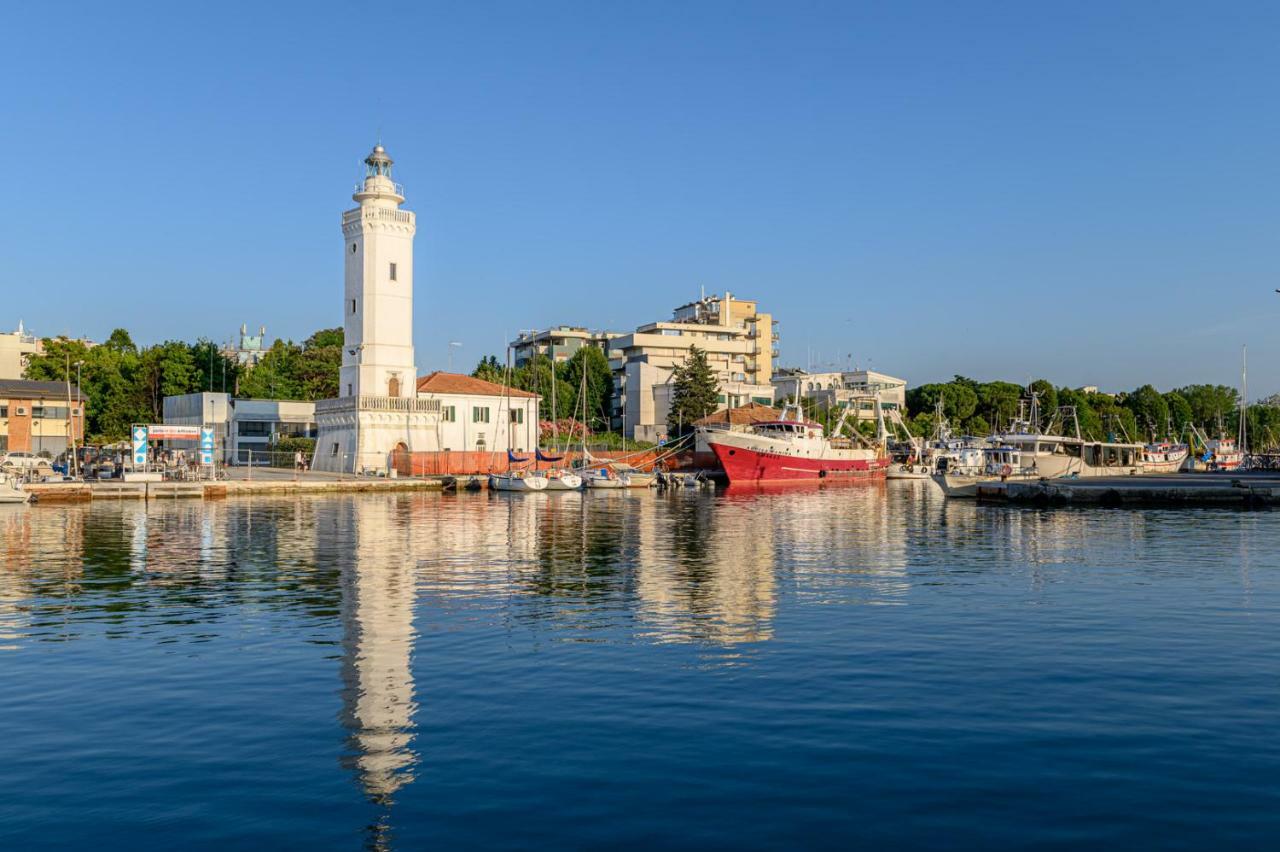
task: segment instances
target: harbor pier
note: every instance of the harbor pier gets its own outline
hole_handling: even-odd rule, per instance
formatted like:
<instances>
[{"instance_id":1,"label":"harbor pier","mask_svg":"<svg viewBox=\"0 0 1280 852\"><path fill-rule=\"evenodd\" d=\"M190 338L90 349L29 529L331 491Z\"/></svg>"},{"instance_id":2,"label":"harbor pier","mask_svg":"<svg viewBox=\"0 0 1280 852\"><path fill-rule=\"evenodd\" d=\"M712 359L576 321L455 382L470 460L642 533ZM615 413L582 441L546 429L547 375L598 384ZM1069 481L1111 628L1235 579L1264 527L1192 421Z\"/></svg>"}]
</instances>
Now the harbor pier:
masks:
<instances>
[{"instance_id":1,"label":"harbor pier","mask_svg":"<svg viewBox=\"0 0 1280 852\"><path fill-rule=\"evenodd\" d=\"M1092 477L1074 479L1026 480L983 483L978 486L977 496L980 501L1014 503L1046 506L1079 505L1110 507L1226 507L1263 508L1280 505L1280 471L1259 471Z\"/></svg>"}]
</instances>

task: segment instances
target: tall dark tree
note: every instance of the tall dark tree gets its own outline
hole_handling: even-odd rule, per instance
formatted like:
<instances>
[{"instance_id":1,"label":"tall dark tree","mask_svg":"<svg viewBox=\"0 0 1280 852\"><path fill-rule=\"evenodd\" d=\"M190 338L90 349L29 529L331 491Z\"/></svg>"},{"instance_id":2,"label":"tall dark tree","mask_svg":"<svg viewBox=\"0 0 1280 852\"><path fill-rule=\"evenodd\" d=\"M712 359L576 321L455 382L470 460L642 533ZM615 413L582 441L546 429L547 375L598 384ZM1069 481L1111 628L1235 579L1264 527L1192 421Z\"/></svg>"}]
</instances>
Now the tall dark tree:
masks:
<instances>
[{"instance_id":1,"label":"tall dark tree","mask_svg":"<svg viewBox=\"0 0 1280 852\"><path fill-rule=\"evenodd\" d=\"M717 379L710 367L704 352L696 346L691 346L685 361L675 369L672 378L672 397L667 423L670 434L679 434L682 429L688 429L693 422L717 410L719 387Z\"/></svg>"}]
</instances>

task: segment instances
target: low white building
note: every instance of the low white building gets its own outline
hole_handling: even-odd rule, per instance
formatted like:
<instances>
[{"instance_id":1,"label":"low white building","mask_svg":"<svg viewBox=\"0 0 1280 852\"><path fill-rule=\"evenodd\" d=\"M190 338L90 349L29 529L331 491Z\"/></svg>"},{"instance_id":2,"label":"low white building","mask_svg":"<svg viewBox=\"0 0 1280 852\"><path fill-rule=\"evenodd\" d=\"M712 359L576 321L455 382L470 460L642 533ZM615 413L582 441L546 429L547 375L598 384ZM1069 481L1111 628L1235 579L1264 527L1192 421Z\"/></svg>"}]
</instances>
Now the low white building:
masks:
<instances>
[{"instance_id":1,"label":"low white building","mask_svg":"<svg viewBox=\"0 0 1280 852\"><path fill-rule=\"evenodd\" d=\"M439 407L433 427L428 429L426 445L412 447L416 451L442 451L504 452L509 448L517 452L531 452L537 447L539 436L538 406L540 397L536 394L516 389L507 389L500 385L466 375L437 371L419 379L417 385L417 399L433 401Z\"/></svg>"},{"instance_id":2,"label":"low white building","mask_svg":"<svg viewBox=\"0 0 1280 852\"><path fill-rule=\"evenodd\" d=\"M218 457L226 463L245 464L255 457L264 459L279 440L288 437L316 438L315 403L306 401L259 399L236 399L225 393L204 393L164 397L163 404L163 422L168 425L213 426ZM169 441L170 448L195 450L197 441Z\"/></svg>"},{"instance_id":3,"label":"low white building","mask_svg":"<svg viewBox=\"0 0 1280 852\"><path fill-rule=\"evenodd\" d=\"M878 397L882 409L905 411L906 381L883 373L868 370L811 372L800 369L784 369L771 378L778 400L807 398L830 404L850 402L855 398L864 399L868 396Z\"/></svg>"}]
</instances>

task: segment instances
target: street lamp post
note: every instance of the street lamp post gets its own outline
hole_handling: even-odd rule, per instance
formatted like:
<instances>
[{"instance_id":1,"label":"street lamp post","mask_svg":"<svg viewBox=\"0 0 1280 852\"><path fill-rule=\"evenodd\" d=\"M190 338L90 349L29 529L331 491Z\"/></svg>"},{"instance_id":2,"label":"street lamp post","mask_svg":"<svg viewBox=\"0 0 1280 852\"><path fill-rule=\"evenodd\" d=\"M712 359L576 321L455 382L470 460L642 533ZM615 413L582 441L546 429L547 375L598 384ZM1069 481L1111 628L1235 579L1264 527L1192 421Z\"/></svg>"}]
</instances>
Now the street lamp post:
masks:
<instances>
[{"instance_id":1,"label":"street lamp post","mask_svg":"<svg viewBox=\"0 0 1280 852\"><path fill-rule=\"evenodd\" d=\"M82 398L81 384L82 368L85 362L82 358L76 362L77 371L76 394L76 409L79 413L80 431L79 437L82 443L84 436L84 425L85 419ZM78 453L74 453L75 461L76 477L80 476L81 470ZM76 433L76 416L73 412L72 423L73 440Z\"/></svg>"}]
</instances>

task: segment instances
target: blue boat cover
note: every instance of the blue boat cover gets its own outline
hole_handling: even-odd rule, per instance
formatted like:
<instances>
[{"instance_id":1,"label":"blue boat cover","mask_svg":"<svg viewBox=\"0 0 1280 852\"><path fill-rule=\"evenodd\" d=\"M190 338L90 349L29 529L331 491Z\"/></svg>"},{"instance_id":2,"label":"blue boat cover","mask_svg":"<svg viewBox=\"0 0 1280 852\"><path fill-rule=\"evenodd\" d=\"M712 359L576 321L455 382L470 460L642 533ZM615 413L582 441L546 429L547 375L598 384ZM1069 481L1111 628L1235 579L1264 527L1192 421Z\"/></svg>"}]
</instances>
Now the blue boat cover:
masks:
<instances>
[{"instance_id":1,"label":"blue boat cover","mask_svg":"<svg viewBox=\"0 0 1280 852\"><path fill-rule=\"evenodd\" d=\"M548 462L557 462L563 460L564 456L559 454L555 456L544 454L539 447L536 451L536 456L538 460Z\"/></svg>"}]
</instances>

